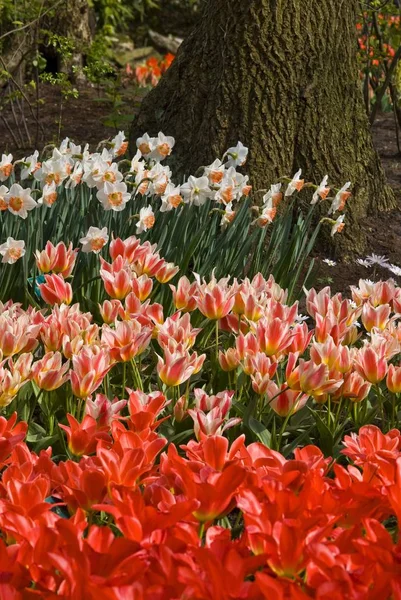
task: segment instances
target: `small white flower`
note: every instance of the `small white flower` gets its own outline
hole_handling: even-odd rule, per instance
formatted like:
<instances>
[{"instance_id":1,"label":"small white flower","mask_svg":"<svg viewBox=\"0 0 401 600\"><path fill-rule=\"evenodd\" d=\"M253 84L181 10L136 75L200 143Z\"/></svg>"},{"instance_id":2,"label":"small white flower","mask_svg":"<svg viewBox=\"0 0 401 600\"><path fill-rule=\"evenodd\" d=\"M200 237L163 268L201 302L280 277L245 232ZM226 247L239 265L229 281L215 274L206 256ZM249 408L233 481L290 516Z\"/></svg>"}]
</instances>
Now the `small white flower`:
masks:
<instances>
[{"instance_id":1,"label":"small white flower","mask_svg":"<svg viewBox=\"0 0 401 600\"><path fill-rule=\"evenodd\" d=\"M6 242L0 245L0 253L2 256L2 263L12 264L25 255L25 242L22 240L14 240L12 237L8 237Z\"/></svg>"},{"instance_id":2,"label":"small white flower","mask_svg":"<svg viewBox=\"0 0 401 600\"><path fill-rule=\"evenodd\" d=\"M136 233L139 234L152 228L155 222L155 217L151 206L141 208L139 215L139 220L136 224Z\"/></svg>"},{"instance_id":3,"label":"small white flower","mask_svg":"<svg viewBox=\"0 0 401 600\"><path fill-rule=\"evenodd\" d=\"M378 255L377 255L373 253L372 254L366 257L366 260L370 262L371 265L376 264L385 268L388 268L389 259L384 256Z\"/></svg>"},{"instance_id":4,"label":"small white flower","mask_svg":"<svg viewBox=\"0 0 401 600\"><path fill-rule=\"evenodd\" d=\"M390 264L390 265L386 267L395 275L399 277L401 277L401 267L398 266L393 264Z\"/></svg>"},{"instance_id":5,"label":"small white flower","mask_svg":"<svg viewBox=\"0 0 401 600\"><path fill-rule=\"evenodd\" d=\"M243 166L246 161L248 153L248 148L246 147L239 141L235 147L230 147L223 156L227 158L226 167L232 167Z\"/></svg>"},{"instance_id":6,"label":"small white flower","mask_svg":"<svg viewBox=\"0 0 401 600\"><path fill-rule=\"evenodd\" d=\"M105 210L113 210L117 212L122 211L125 207L126 203L130 200L131 196L127 191L127 187L125 183L122 182L114 184L106 181L104 184L103 190L99 190L97 193L97 197L103 206Z\"/></svg>"},{"instance_id":7,"label":"small white flower","mask_svg":"<svg viewBox=\"0 0 401 600\"><path fill-rule=\"evenodd\" d=\"M28 216L28 212L37 206L37 204L30 194L32 189L28 188L25 189L15 182L11 187L9 191L5 196L5 200L7 204L9 210L12 214L17 215L24 219Z\"/></svg>"},{"instance_id":8,"label":"small white flower","mask_svg":"<svg viewBox=\"0 0 401 600\"><path fill-rule=\"evenodd\" d=\"M193 176L190 176L187 182L181 186L181 193L186 203L192 203L197 206L201 206L206 202L207 198L213 198L213 193L209 186L209 182L208 177L204 176L197 178Z\"/></svg>"},{"instance_id":9,"label":"small white flower","mask_svg":"<svg viewBox=\"0 0 401 600\"><path fill-rule=\"evenodd\" d=\"M372 266L372 264L369 260L363 259L356 259L356 263L366 268L368 268Z\"/></svg>"},{"instance_id":10,"label":"small white flower","mask_svg":"<svg viewBox=\"0 0 401 600\"><path fill-rule=\"evenodd\" d=\"M299 191L303 188L304 184L304 180L300 179L302 172L301 168L294 176L290 183L289 183L286 191L285 194L286 197L292 196L295 191Z\"/></svg>"},{"instance_id":11,"label":"small white flower","mask_svg":"<svg viewBox=\"0 0 401 600\"><path fill-rule=\"evenodd\" d=\"M328 266L333 267L337 265L337 262L326 258L327 259L323 259L323 262L327 264Z\"/></svg>"},{"instance_id":12,"label":"small white flower","mask_svg":"<svg viewBox=\"0 0 401 600\"><path fill-rule=\"evenodd\" d=\"M107 227L100 229L96 227L91 226L88 231L85 237L81 238L79 241L83 246L82 251L86 253L91 252L98 254L106 243L107 243L109 238L108 234Z\"/></svg>"},{"instance_id":13,"label":"small white flower","mask_svg":"<svg viewBox=\"0 0 401 600\"><path fill-rule=\"evenodd\" d=\"M309 316L300 314L295 317L295 322L300 323L301 323L309 319Z\"/></svg>"}]
</instances>

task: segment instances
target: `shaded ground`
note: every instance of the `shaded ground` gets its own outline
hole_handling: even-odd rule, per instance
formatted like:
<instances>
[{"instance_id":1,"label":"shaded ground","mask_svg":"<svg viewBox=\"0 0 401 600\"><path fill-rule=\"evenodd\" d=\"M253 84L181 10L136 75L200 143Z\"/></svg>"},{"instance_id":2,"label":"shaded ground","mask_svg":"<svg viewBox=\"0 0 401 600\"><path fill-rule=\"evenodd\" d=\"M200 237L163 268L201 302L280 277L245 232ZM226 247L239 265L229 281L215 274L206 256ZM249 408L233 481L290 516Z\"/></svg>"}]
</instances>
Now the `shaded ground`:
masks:
<instances>
[{"instance_id":1,"label":"shaded ground","mask_svg":"<svg viewBox=\"0 0 401 600\"><path fill-rule=\"evenodd\" d=\"M40 109L39 118L43 133L36 145L41 148L48 143L56 143L67 136L77 143L89 143L93 150L100 141L115 135L119 129L129 130L129 118L133 116L144 92L128 88L121 90L121 98L114 104L98 89L86 87L81 90L79 98L69 100L62 105L59 91L51 86L41 88L44 102ZM388 213L381 214L378 218L372 217L366 219L363 225L368 233L369 247L368 254L385 255L391 263L401 266L401 156L397 152L393 114L383 114L378 117L373 128L374 141L386 172L388 181L395 191L399 204L398 209ZM351 284L356 284L360 278L369 278L375 275L384 278L392 276L401 284L401 278L380 267L374 272L352 262L346 263L338 260L336 267L330 267L321 261L325 256L318 255L317 262L319 268L317 285L331 284L334 290L346 291ZM24 114L32 140L32 146L27 142L25 128L22 124L22 120L17 113L17 125L11 110L4 110L2 114L13 131L15 140L2 120L0 120L0 134L1 144L0 153L4 151L13 153L15 158L19 158L29 153L35 143L36 134L40 132L30 111L25 104ZM16 148L17 139L20 147Z\"/></svg>"}]
</instances>

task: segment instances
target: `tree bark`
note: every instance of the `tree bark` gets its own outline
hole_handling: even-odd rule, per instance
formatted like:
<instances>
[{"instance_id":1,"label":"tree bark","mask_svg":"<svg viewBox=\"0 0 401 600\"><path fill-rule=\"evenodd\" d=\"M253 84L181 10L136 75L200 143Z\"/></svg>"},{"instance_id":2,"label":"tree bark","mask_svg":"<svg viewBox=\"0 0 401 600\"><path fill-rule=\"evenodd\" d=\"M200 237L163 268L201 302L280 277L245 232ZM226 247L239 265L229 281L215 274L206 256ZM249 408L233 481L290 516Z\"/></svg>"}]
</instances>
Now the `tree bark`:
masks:
<instances>
[{"instance_id":1,"label":"tree bark","mask_svg":"<svg viewBox=\"0 0 401 600\"><path fill-rule=\"evenodd\" d=\"M201 165L206 165L239 140L250 148L246 169L255 188L265 187L278 177L291 175L301 167L306 178L317 183L327 173L332 184L340 185L349 180L353 183L353 195L348 204L343 243L344 249L362 252L367 244L360 222L369 213L395 208L393 192L386 185L383 171L373 146L367 117L364 109L357 65L355 25L358 0L207 0L202 16L192 32L179 49L176 59L159 84L145 99L131 130L131 150L135 151L135 139L146 131L153 136L161 131L176 138L172 167L178 175L193 173Z\"/></svg>"}]
</instances>

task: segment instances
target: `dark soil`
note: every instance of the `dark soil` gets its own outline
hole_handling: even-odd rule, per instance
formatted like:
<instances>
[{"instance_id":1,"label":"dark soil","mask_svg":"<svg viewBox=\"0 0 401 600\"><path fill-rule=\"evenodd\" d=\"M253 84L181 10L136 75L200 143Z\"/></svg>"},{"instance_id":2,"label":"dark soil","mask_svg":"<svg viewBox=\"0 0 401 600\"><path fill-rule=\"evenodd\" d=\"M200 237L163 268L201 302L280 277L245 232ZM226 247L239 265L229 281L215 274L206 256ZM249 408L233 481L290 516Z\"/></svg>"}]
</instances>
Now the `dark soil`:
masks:
<instances>
[{"instance_id":1,"label":"dark soil","mask_svg":"<svg viewBox=\"0 0 401 600\"><path fill-rule=\"evenodd\" d=\"M22 118L18 112L16 121L10 108L3 110L1 116L5 118L18 141L18 146L2 120L0 122L1 152L12 152L15 158L19 158L31 152L34 147L42 148L46 143L56 143L67 136L77 143L89 143L93 150L101 140L112 137L120 129L125 129L128 133L129 123L127 116L133 117L140 103L141 93L128 87L121 90L118 105L113 105L101 90L91 87L82 87L78 99L70 99L62 104L59 89L50 86L42 86L43 103L40 108L39 119L43 133L38 129L34 118L25 105L24 116L33 143L28 143ZM373 127L374 142L387 175L388 182L395 191L399 204L396 210L373 217L366 218L363 224L368 235L368 254L385 255L391 263L401 266L401 156L397 150L394 121L392 113L379 115ZM352 260L338 260L336 266L330 267L323 262L325 255L317 254L316 261L319 268L317 286L330 284L333 290L347 292L349 285L356 284L360 278L373 278L373 271L357 264ZM391 276L401 285L401 278L397 277L385 269L378 267L374 276L386 279Z\"/></svg>"}]
</instances>

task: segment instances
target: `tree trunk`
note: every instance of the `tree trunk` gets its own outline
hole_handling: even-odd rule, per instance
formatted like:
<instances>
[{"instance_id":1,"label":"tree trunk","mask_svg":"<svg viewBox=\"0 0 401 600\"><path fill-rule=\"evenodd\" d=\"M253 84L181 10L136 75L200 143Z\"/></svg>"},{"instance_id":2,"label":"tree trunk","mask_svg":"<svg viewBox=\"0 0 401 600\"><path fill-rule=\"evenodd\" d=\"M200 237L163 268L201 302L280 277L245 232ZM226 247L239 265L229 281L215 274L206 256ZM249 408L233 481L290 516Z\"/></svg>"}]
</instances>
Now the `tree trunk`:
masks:
<instances>
[{"instance_id":1,"label":"tree trunk","mask_svg":"<svg viewBox=\"0 0 401 600\"><path fill-rule=\"evenodd\" d=\"M359 221L369 213L394 208L395 200L392 192L385 184L385 177L373 145L368 122L363 104L357 65L355 25L358 0L207 0L202 16L192 32L182 45L173 64L157 86L144 100L140 112L131 129L131 150L135 151L135 139L146 131L153 136L161 131L176 138L172 167L180 175L193 173L201 165L206 165L239 140L250 148L246 169L255 188L265 187L280 176L290 176L301 166L306 179L318 183L327 172L332 184L340 185L349 180L353 183L353 195L348 205L343 243L345 250L363 251L367 243Z\"/></svg>"}]
</instances>

